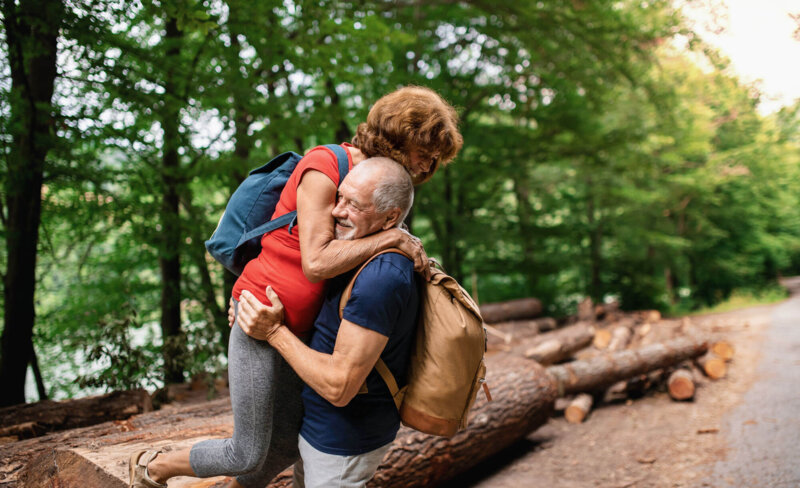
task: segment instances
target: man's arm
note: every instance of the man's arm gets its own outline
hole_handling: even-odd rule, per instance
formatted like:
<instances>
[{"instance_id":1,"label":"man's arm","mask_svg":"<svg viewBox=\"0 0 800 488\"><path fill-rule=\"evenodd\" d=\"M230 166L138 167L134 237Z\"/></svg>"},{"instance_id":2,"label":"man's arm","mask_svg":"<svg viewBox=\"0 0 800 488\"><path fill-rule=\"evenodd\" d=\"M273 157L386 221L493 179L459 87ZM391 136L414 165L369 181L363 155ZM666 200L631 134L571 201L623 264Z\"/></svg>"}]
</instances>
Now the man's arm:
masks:
<instances>
[{"instance_id":1,"label":"man's arm","mask_svg":"<svg viewBox=\"0 0 800 488\"><path fill-rule=\"evenodd\" d=\"M286 326L281 326L271 338L269 342L280 353L303 380L321 396L337 407L345 406L353 399L371 371L388 341L387 337L343 319L339 329L332 354L325 354L314 350L304 344Z\"/></svg>"},{"instance_id":2,"label":"man's arm","mask_svg":"<svg viewBox=\"0 0 800 488\"><path fill-rule=\"evenodd\" d=\"M270 287L265 290L272 306L263 305L247 290L242 292L237 320L240 327L250 336L262 340L267 340L286 360L302 380L324 398L334 405L339 407L347 405L357 393L380 356L388 341L388 337L369 329L360 326L347 320L343 320L338 331L333 353L327 354L313 350L296 337L290 330L274 318L282 316L283 307L277 295Z\"/></svg>"}]
</instances>

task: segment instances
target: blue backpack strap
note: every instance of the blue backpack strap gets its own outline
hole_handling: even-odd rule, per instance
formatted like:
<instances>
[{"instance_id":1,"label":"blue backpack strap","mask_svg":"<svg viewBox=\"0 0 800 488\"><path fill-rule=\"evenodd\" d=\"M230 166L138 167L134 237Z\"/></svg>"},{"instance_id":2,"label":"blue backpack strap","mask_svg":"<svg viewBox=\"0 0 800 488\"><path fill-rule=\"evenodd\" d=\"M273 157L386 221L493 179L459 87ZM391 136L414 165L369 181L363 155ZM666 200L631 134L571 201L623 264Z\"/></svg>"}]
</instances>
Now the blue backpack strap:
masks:
<instances>
[{"instance_id":1,"label":"blue backpack strap","mask_svg":"<svg viewBox=\"0 0 800 488\"><path fill-rule=\"evenodd\" d=\"M293 211L262 224L244 234L240 239L236 247L237 247L255 237L260 237L267 233L291 223L296 217L297 211Z\"/></svg>"},{"instance_id":2,"label":"blue backpack strap","mask_svg":"<svg viewBox=\"0 0 800 488\"><path fill-rule=\"evenodd\" d=\"M347 152L341 145L333 144L328 144L323 146L333 152L337 159L339 176L339 180L337 187L341 184L344 179L349 172L349 160ZM289 224L288 232L291 234L293 229L297 224L296 210Z\"/></svg>"},{"instance_id":3,"label":"blue backpack strap","mask_svg":"<svg viewBox=\"0 0 800 488\"><path fill-rule=\"evenodd\" d=\"M339 175L339 184L341 184L343 180L349 172L349 160L348 155L346 151L342 146L334 144L329 144L324 146L325 147L330 150L336 155L338 163Z\"/></svg>"}]
</instances>

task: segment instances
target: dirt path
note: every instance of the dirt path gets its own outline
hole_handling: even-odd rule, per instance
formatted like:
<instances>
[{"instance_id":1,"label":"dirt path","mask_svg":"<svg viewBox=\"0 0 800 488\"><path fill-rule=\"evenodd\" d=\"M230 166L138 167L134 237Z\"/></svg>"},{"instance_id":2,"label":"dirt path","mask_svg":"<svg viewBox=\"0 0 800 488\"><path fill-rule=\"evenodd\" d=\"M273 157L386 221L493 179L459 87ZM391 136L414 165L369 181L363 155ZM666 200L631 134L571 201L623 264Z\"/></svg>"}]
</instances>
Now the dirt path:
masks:
<instances>
[{"instance_id":1,"label":"dirt path","mask_svg":"<svg viewBox=\"0 0 800 488\"><path fill-rule=\"evenodd\" d=\"M500 488L506 487L555 488L612 487L616 488L685 487L753 487L800 486L800 462L796 459L800 434L800 399L798 379L800 360L800 278L790 282L795 291L793 298L781 304L693 318L694 323L729 340L737 351L726 378L715 382L705 381L699 385L694 402L674 402L664 393L657 392L632 402L601 406L581 425L568 424L563 418L554 418L545 426L486 462L449 483L447 487ZM761 409L764 404L780 404L776 408ZM792 341L785 340L789 329L793 332ZM781 374L768 373L778 365Z\"/></svg>"}]
</instances>

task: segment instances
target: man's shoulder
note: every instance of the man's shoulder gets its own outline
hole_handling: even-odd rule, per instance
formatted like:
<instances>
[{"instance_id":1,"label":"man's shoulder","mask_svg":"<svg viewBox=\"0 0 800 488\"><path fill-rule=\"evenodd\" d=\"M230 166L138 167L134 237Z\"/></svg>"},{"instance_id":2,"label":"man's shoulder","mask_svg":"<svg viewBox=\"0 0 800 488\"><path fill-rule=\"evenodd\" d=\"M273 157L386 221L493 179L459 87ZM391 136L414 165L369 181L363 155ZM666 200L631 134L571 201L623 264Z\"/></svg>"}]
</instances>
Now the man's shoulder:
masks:
<instances>
[{"instance_id":1,"label":"man's shoulder","mask_svg":"<svg viewBox=\"0 0 800 488\"><path fill-rule=\"evenodd\" d=\"M393 252L389 252L380 255L375 258L364 267L357 279L361 279L362 275L367 280L375 280L390 283L394 281L402 283L414 282L414 262L403 254Z\"/></svg>"}]
</instances>

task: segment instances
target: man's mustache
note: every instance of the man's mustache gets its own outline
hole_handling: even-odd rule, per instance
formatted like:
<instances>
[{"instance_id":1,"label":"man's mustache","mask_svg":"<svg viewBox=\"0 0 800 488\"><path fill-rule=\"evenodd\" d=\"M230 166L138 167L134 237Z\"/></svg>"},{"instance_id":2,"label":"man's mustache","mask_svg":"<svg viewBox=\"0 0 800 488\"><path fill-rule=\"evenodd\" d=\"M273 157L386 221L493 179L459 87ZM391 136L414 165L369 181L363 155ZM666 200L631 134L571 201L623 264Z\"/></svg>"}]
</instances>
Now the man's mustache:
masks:
<instances>
[{"instance_id":1,"label":"man's mustache","mask_svg":"<svg viewBox=\"0 0 800 488\"><path fill-rule=\"evenodd\" d=\"M337 224L343 227L354 227L354 224L348 219L336 219L336 224Z\"/></svg>"}]
</instances>

